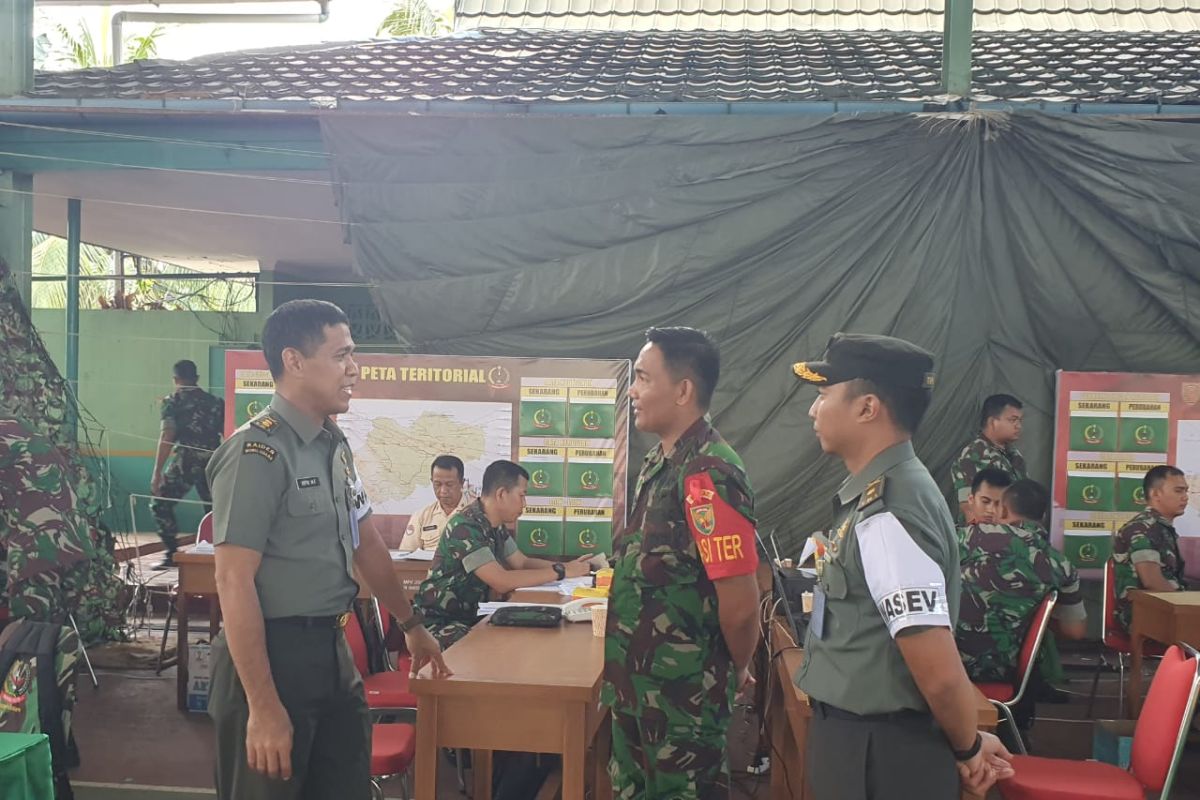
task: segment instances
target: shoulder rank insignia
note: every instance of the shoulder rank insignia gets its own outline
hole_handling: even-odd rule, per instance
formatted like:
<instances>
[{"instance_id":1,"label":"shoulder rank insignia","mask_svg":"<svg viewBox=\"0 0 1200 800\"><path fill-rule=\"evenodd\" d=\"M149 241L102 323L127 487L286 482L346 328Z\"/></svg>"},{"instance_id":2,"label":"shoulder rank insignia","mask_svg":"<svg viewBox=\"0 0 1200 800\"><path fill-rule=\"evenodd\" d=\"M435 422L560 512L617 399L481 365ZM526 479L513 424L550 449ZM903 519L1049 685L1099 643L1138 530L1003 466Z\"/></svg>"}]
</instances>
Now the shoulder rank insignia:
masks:
<instances>
[{"instance_id":1,"label":"shoulder rank insignia","mask_svg":"<svg viewBox=\"0 0 1200 800\"><path fill-rule=\"evenodd\" d=\"M278 427L279 423L277 419L272 414L265 414L255 419L251 420L249 424L265 432L269 435Z\"/></svg>"},{"instance_id":2,"label":"shoulder rank insignia","mask_svg":"<svg viewBox=\"0 0 1200 800\"><path fill-rule=\"evenodd\" d=\"M862 511L866 509L883 498L885 482L885 477L880 477L870 482L863 491L857 510Z\"/></svg>"}]
</instances>

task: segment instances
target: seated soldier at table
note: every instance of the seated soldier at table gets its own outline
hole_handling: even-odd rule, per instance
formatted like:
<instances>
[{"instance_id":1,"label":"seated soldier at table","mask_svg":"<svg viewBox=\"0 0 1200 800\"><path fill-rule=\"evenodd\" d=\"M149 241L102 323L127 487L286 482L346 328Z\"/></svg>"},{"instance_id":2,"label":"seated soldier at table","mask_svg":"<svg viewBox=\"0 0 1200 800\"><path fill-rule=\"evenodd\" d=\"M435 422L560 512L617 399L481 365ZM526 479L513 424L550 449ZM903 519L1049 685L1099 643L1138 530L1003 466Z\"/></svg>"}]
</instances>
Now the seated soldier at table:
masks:
<instances>
[{"instance_id":1,"label":"seated soldier at table","mask_svg":"<svg viewBox=\"0 0 1200 800\"><path fill-rule=\"evenodd\" d=\"M484 472L481 497L449 520L438 547L433 569L418 591L414 603L424 616L426 626L445 650L466 635L478 620L479 604L488 600L490 591L504 596L518 588L532 587L569 577L581 577L590 571L589 556L583 556L575 561L560 563L529 557L520 552L508 531L523 513L529 475L521 466L505 459L491 463Z\"/></svg>"},{"instance_id":2,"label":"seated soldier at table","mask_svg":"<svg viewBox=\"0 0 1200 800\"><path fill-rule=\"evenodd\" d=\"M1002 498L1000 524L973 524L960 531L960 563L962 571L962 596L955 640L968 675L973 682L1010 682L1016 679L1020 651L1036 607L1051 590L1060 592L1050 623L1060 636L1079 640L1086 634L1086 617L1077 569L1066 557L1052 547L1043 524L1050 504L1046 489L1033 480L1020 480L1008 487ZM1019 727L1028 730L1041 677L1036 669L1023 703L1014 712Z\"/></svg>"},{"instance_id":3,"label":"seated soldier at table","mask_svg":"<svg viewBox=\"0 0 1200 800\"><path fill-rule=\"evenodd\" d=\"M1005 491L1012 483L1012 478L1002 470L995 468L985 468L978 471L972 481L969 495L964 507L967 518L966 526L974 523L985 524L994 524L1000 521L1002 499ZM959 527L961 541L964 525Z\"/></svg>"},{"instance_id":4,"label":"seated soldier at table","mask_svg":"<svg viewBox=\"0 0 1200 800\"><path fill-rule=\"evenodd\" d=\"M1128 592L1138 589L1159 592L1184 591L1187 587L1184 578L1184 564L1180 555L1178 538L1173 521L1185 512L1188 502L1188 483L1183 472L1174 466L1160 465L1149 470L1143 478L1143 487L1148 507L1123 526L1114 537L1112 555L1117 600L1116 621L1127 631L1132 623L1132 608Z\"/></svg>"},{"instance_id":5,"label":"seated soldier at table","mask_svg":"<svg viewBox=\"0 0 1200 800\"><path fill-rule=\"evenodd\" d=\"M465 468L461 459L452 455L438 455L431 464L431 484L436 500L411 518L399 547L401 551L436 550L450 518L474 502L475 498L464 491Z\"/></svg>"}]
</instances>

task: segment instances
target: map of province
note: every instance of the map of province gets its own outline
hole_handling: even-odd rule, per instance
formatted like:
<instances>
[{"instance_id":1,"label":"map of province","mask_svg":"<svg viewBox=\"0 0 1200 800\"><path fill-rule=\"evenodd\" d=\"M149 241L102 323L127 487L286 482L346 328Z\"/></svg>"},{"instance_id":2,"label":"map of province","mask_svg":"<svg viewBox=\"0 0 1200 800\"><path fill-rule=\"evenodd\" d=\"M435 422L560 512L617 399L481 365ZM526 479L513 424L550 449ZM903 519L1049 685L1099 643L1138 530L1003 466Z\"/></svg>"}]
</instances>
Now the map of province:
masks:
<instances>
[{"instance_id":1,"label":"map of province","mask_svg":"<svg viewBox=\"0 0 1200 800\"><path fill-rule=\"evenodd\" d=\"M511 428L512 408L506 403L453 402L390 400L354 400L350 411L337 420L350 441L359 473L370 496L375 513L387 515L411 515L435 500L429 482L430 464L440 454L456 455L465 462L467 483L477 490L485 467L494 460L512 457Z\"/></svg>"}]
</instances>

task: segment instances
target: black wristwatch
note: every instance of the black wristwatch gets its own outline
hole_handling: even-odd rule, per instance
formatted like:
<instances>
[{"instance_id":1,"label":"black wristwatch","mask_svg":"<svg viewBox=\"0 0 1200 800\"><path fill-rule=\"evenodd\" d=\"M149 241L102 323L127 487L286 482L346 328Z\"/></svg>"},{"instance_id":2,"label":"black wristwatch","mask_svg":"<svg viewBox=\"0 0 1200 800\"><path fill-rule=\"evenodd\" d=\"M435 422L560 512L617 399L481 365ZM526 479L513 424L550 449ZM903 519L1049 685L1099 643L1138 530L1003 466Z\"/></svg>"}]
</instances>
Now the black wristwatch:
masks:
<instances>
[{"instance_id":1,"label":"black wristwatch","mask_svg":"<svg viewBox=\"0 0 1200 800\"><path fill-rule=\"evenodd\" d=\"M401 633L405 634L425 622L422 614L414 609L413 614L407 619L397 625Z\"/></svg>"},{"instance_id":2,"label":"black wristwatch","mask_svg":"<svg viewBox=\"0 0 1200 800\"><path fill-rule=\"evenodd\" d=\"M976 756L980 751L982 747L982 736L977 732L973 745L968 750L956 750L952 752L957 762L965 762L970 760Z\"/></svg>"},{"instance_id":3,"label":"black wristwatch","mask_svg":"<svg viewBox=\"0 0 1200 800\"><path fill-rule=\"evenodd\" d=\"M566 575L566 571L565 566L561 563L552 563L552 567L558 579L561 580L565 579Z\"/></svg>"}]
</instances>

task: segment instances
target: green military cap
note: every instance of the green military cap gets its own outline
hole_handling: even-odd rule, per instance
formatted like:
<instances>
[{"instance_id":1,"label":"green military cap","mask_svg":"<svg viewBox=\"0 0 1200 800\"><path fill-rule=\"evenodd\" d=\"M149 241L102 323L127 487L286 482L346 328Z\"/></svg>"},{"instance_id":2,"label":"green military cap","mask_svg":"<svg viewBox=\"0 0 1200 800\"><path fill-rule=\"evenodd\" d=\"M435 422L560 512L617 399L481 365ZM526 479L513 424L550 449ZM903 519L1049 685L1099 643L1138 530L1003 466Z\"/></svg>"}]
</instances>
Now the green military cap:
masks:
<instances>
[{"instance_id":1,"label":"green military cap","mask_svg":"<svg viewBox=\"0 0 1200 800\"><path fill-rule=\"evenodd\" d=\"M795 363L792 369L797 378L813 385L828 386L856 379L868 379L882 385L899 388L932 390L935 380L933 356L927 351L905 340L886 336L839 333L832 336L821 360Z\"/></svg>"}]
</instances>

